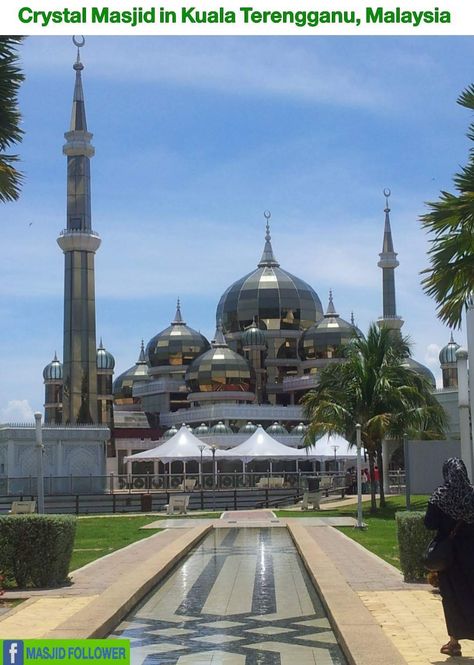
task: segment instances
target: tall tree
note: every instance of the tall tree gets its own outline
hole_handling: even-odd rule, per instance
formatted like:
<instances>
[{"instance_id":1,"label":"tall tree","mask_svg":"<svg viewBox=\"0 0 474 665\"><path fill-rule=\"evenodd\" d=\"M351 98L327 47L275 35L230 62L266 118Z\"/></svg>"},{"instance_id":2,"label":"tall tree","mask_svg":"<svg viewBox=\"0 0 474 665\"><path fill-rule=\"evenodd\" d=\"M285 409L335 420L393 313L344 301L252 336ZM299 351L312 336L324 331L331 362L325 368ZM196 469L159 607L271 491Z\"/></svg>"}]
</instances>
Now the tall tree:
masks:
<instances>
[{"instance_id":1,"label":"tall tree","mask_svg":"<svg viewBox=\"0 0 474 665\"><path fill-rule=\"evenodd\" d=\"M17 154L6 154L14 144L22 141L23 131L20 127L21 117L18 108L18 94L20 85L24 78L19 63L17 48L23 38L12 36L0 36L0 201L4 202L18 200L23 176L15 166L19 159Z\"/></svg>"},{"instance_id":2,"label":"tall tree","mask_svg":"<svg viewBox=\"0 0 474 665\"><path fill-rule=\"evenodd\" d=\"M452 327L460 327L463 309L474 290L474 147L470 147L468 165L454 176L454 185L459 194L442 191L439 200L428 204L430 211L421 217L422 225L431 235L431 247L429 251L430 267L422 272L425 276L422 282L425 292L436 300L438 318ZM474 83L461 94L457 101L463 107L474 110ZM467 135L470 141L474 141L474 122L471 122Z\"/></svg>"},{"instance_id":3,"label":"tall tree","mask_svg":"<svg viewBox=\"0 0 474 665\"><path fill-rule=\"evenodd\" d=\"M305 416L310 421L306 442L311 445L316 437L324 433L340 433L355 442L355 424L361 424L362 444L368 453L370 473L374 478L374 466L377 461L380 472L380 505L385 506L383 486L382 444L383 438L401 438L406 431L412 437L422 435L427 438L442 436L446 420L444 411L432 393L429 382L406 365L406 360L409 355L409 346L406 339L392 334L389 329L371 324L366 339L358 338L346 347L346 357L343 362L330 364L322 370L318 386L302 398ZM375 485L371 483L371 510L376 511Z\"/></svg>"}]
</instances>

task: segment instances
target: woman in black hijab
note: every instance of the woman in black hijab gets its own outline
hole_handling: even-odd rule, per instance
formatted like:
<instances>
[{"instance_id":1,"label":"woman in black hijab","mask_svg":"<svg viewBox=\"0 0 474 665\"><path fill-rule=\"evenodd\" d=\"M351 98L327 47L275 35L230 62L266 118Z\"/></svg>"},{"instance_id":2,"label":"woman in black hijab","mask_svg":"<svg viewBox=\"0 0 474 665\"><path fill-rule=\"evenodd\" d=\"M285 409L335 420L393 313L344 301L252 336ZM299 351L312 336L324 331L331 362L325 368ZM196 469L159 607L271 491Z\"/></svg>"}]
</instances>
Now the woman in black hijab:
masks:
<instances>
[{"instance_id":1,"label":"woman in black hijab","mask_svg":"<svg viewBox=\"0 0 474 665\"><path fill-rule=\"evenodd\" d=\"M443 465L444 484L436 489L430 498L425 518L425 524L428 529L437 530L437 538L442 539L446 538L456 529L453 539L454 562L447 570L439 573L439 585L448 633L450 638L449 642L441 647L441 653L452 656L461 656L460 638L474 640L474 489L471 485L463 461L457 458L449 458Z\"/></svg>"}]
</instances>

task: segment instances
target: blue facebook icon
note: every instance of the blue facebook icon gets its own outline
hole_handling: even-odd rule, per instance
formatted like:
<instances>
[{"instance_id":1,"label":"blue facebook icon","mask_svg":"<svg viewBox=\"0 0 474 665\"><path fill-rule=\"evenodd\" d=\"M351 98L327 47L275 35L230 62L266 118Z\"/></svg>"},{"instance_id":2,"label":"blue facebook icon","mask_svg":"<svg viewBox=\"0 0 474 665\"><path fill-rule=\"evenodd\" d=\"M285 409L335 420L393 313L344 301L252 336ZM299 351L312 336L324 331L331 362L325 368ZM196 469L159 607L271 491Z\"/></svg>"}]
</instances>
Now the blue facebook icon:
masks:
<instances>
[{"instance_id":1,"label":"blue facebook icon","mask_svg":"<svg viewBox=\"0 0 474 665\"><path fill-rule=\"evenodd\" d=\"M3 665L23 665L23 658L24 646L23 641L3 640Z\"/></svg>"}]
</instances>

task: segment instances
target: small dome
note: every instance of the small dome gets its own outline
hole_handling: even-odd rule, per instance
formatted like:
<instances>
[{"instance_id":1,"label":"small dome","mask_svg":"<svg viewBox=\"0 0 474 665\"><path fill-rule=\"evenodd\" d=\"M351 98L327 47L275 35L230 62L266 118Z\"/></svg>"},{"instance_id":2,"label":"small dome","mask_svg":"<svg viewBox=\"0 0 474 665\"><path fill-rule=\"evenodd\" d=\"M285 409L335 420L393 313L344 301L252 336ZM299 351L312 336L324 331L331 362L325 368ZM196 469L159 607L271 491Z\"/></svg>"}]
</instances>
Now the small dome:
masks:
<instances>
[{"instance_id":1,"label":"small dome","mask_svg":"<svg viewBox=\"0 0 474 665\"><path fill-rule=\"evenodd\" d=\"M61 362L57 358L56 352L53 359L44 369L43 372L43 377L45 381L61 381L63 378L63 366Z\"/></svg>"},{"instance_id":2,"label":"small dome","mask_svg":"<svg viewBox=\"0 0 474 665\"><path fill-rule=\"evenodd\" d=\"M165 431L162 438L168 439L177 434L178 430L176 427L176 426L173 425L172 427Z\"/></svg>"},{"instance_id":3,"label":"small dome","mask_svg":"<svg viewBox=\"0 0 474 665\"><path fill-rule=\"evenodd\" d=\"M403 364L411 369L426 379L430 383L433 388L436 388L436 380L433 374L430 369L417 361L410 357L403 363Z\"/></svg>"},{"instance_id":4,"label":"small dome","mask_svg":"<svg viewBox=\"0 0 474 665\"><path fill-rule=\"evenodd\" d=\"M170 326L156 335L148 342L147 349L147 354L149 361L150 367L173 366L185 366L189 365L199 356L210 348L208 340L200 333L186 325L182 317L179 300L178 300L176 313L173 321Z\"/></svg>"},{"instance_id":5,"label":"small dome","mask_svg":"<svg viewBox=\"0 0 474 665\"><path fill-rule=\"evenodd\" d=\"M210 431L209 427L204 423L202 423L197 427L195 428L194 433L195 436L200 437L198 436L208 435Z\"/></svg>"},{"instance_id":6,"label":"small dome","mask_svg":"<svg viewBox=\"0 0 474 665\"><path fill-rule=\"evenodd\" d=\"M277 422L274 422L273 424L266 429L266 432L271 435L275 435L288 434L288 432L284 426Z\"/></svg>"},{"instance_id":7,"label":"small dome","mask_svg":"<svg viewBox=\"0 0 474 665\"><path fill-rule=\"evenodd\" d=\"M185 378L187 384L192 392L219 392L224 391L253 392L254 376L246 359L229 348L223 334L221 325L218 325L211 349L196 359L187 370Z\"/></svg>"},{"instance_id":8,"label":"small dome","mask_svg":"<svg viewBox=\"0 0 474 665\"><path fill-rule=\"evenodd\" d=\"M194 430L193 429L191 426L192 425L185 425L189 432L190 431L192 434Z\"/></svg>"},{"instance_id":9,"label":"small dome","mask_svg":"<svg viewBox=\"0 0 474 665\"><path fill-rule=\"evenodd\" d=\"M239 429L239 433L244 434L252 434L257 430L257 426L253 423L249 421Z\"/></svg>"},{"instance_id":10,"label":"small dome","mask_svg":"<svg viewBox=\"0 0 474 665\"><path fill-rule=\"evenodd\" d=\"M140 354L136 364L125 371L116 378L113 384L113 394L115 399L130 399L134 396L132 395L134 382L149 380L148 369L143 342L142 340Z\"/></svg>"},{"instance_id":11,"label":"small dome","mask_svg":"<svg viewBox=\"0 0 474 665\"><path fill-rule=\"evenodd\" d=\"M103 344L101 338L97 352L96 356L97 368L99 370L113 370L115 366L115 360L112 354L106 350Z\"/></svg>"},{"instance_id":12,"label":"small dome","mask_svg":"<svg viewBox=\"0 0 474 665\"><path fill-rule=\"evenodd\" d=\"M267 224L264 250L257 268L230 285L221 297L217 308L216 319L221 320L226 333L233 333L242 331L252 323L252 319L258 321L258 327L274 331L306 329L322 318L322 307L318 296L311 286L299 278L281 268L273 253L267 216Z\"/></svg>"},{"instance_id":13,"label":"small dome","mask_svg":"<svg viewBox=\"0 0 474 665\"><path fill-rule=\"evenodd\" d=\"M290 434L296 436L302 437L305 436L308 428L304 423L300 422L300 423L291 429Z\"/></svg>"},{"instance_id":14,"label":"small dome","mask_svg":"<svg viewBox=\"0 0 474 665\"><path fill-rule=\"evenodd\" d=\"M266 347L267 345L266 341L265 334L257 325L254 319L251 325L246 329L241 338L242 348L255 347Z\"/></svg>"},{"instance_id":15,"label":"small dome","mask_svg":"<svg viewBox=\"0 0 474 665\"><path fill-rule=\"evenodd\" d=\"M233 430L229 427L225 425L222 421L219 421L216 425L212 426L210 430L210 434L217 435L222 435L233 434Z\"/></svg>"},{"instance_id":16,"label":"small dome","mask_svg":"<svg viewBox=\"0 0 474 665\"><path fill-rule=\"evenodd\" d=\"M442 365L447 364L456 364L457 360L456 357L456 351L461 347L454 341L452 333L450 340L448 344L442 348L439 354L439 360Z\"/></svg>"},{"instance_id":17,"label":"small dome","mask_svg":"<svg viewBox=\"0 0 474 665\"><path fill-rule=\"evenodd\" d=\"M299 355L303 360L339 358L342 357L342 348L350 343L356 336L360 336L361 332L357 329L355 325L344 320L337 314L333 301L332 292L330 291L328 307L323 319L321 321L304 332L300 339L299 346Z\"/></svg>"}]
</instances>

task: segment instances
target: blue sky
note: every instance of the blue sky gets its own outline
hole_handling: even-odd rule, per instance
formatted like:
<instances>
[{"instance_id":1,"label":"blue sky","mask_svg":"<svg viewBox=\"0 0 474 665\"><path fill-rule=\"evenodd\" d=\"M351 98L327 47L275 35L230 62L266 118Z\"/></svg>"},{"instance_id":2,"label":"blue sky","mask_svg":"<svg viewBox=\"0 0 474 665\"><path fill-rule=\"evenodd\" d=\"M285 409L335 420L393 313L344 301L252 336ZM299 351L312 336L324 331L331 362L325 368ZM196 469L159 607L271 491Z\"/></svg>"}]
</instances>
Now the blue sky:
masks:
<instances>
[{"instance_id":1,"label":"blue sky","mask_svg":"<svg viewBox=\"0 0 474 665\"><path fill-rule=\"evenodd\" d=\"M381 248L384 214L383 187L391 187L392 229L400 266L396 272L398 313L406 320L403 330L414 341L414 356L439 374L437 356L450 334L436 319L434 303L421 292L419 273L426 265L427 240L418 220L426 201L435 200L442 189L452 190L452 175L467 160L469 112L455 104L460 91L472 82L474 43L471 37L327 37L167 38L145 37L88 37L82 56L88 123L97 152L92 164L93 226L103 239L96 257L97 332L116 359L117 374L134 363L141 344L169 324L179 295L186 321L210 338L215 330L215 307L226 286L255 267L263 248L265 208L271 210L273 249L282 266L312 284L326 307L328 290L332 287L337 311L347 320L352 310L362 331L381 314L381 272L376 265ZM55 239L65 224L65 160L61 152L64 131L68 128L74 78L72 67L75 53L69 37L29 37L20 49L26 78L20 99L26 137L19 148L26 179L20 202L1 206L3 244L0 289L0 353L3 379L0 386L0 421L23 420L43 405L42 369L56 351L62 357L63 257ZM462 330L454 338L464 344Z\"/></svg>"}]
</instances>

